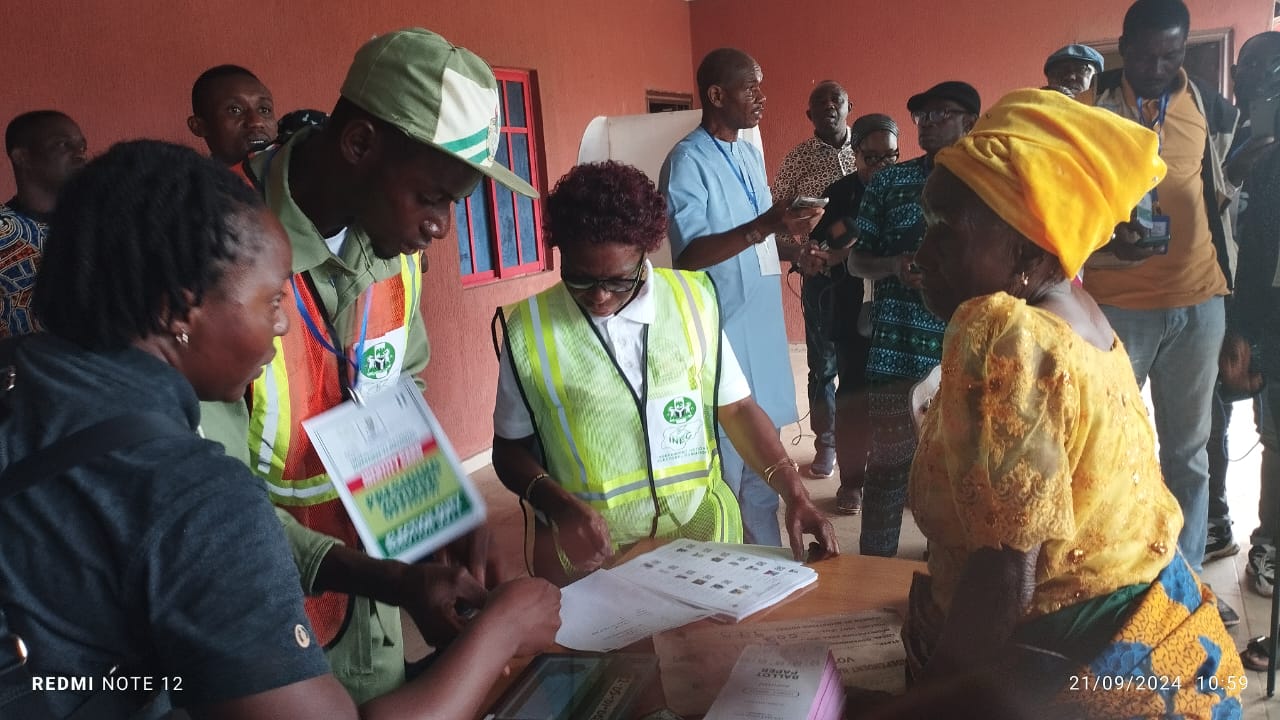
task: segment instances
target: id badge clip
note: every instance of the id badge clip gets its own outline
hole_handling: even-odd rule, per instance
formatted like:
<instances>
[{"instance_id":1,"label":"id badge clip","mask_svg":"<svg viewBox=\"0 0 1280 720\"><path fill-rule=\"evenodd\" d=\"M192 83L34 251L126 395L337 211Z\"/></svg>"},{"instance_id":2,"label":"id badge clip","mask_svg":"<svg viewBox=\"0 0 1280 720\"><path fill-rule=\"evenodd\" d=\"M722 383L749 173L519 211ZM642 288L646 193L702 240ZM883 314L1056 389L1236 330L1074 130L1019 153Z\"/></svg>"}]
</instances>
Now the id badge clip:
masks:
<instances>
[{"instance_id":1,"label":"id badge clip","mask_svg":"<svg viewBox=\"0 0 1280 720\"><path fill-rule=\"evenodd\" d=\"M1153 191L1142 198L1134 213L1134 220L1146 230L1146 236L1136 243L1138 247L1155 248L1158 254L1167 254L1171 233L1170 229L1171 225L1169 216L1162 213Z\"/></svg>"}]
</instances>

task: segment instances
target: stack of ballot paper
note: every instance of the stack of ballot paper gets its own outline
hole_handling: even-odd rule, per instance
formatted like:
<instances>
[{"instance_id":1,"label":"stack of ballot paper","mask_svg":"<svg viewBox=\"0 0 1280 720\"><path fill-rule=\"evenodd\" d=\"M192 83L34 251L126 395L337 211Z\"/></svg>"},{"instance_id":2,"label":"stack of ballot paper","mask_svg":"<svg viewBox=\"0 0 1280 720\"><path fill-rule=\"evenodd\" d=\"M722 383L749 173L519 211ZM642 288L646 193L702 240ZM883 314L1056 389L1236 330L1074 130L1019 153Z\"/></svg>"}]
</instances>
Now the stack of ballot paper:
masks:
<instances>
[{"instance_id":1,"label":"stack of ballot paper","mask_svg":"<svg viewBox=\"0 0 1280 720\"><path fill-rule=\"evenodd\" d=\"M905 693L905 649L901 638L902 620L891 608L828 616L749 623L740 625L706 624L665 631L654 636L653 645L660 661L662 683L668 708L682 716L701 715L706 713L728 680L737 659L747 646L755 644L777 645L818 642L828 646L836 661L843 687L899 694Z\"/></svg>"},{"instance_id":2,"label":"stack of ballot paper","mask_svg":"<svg viewBox=\"0 0 1280 720\"><path fill-rule=\"evenodd\" d=\"M708 617L735 622L771 606L818 579L815 571L791 559L789 551L781 548L703 542L680 539L638 557L614 569L597 571L563 589L561 609L562 626L555 639L563 646L578 650L604 652L620 648L655 634Z\"/></svg>"},{"instance_id":3,"label":"stack of ballot paper","mask_svg":"<svg viewBox=\"0 0 1280 720\"><path fill-rule=\"evenodd\" d=\"M843 714L845 695L835 660L828 647L820 643L784 645L750 645L744 649L733 669L728 680L705 716L706 720L839 720Z\"/></svg>"}]
</instances>

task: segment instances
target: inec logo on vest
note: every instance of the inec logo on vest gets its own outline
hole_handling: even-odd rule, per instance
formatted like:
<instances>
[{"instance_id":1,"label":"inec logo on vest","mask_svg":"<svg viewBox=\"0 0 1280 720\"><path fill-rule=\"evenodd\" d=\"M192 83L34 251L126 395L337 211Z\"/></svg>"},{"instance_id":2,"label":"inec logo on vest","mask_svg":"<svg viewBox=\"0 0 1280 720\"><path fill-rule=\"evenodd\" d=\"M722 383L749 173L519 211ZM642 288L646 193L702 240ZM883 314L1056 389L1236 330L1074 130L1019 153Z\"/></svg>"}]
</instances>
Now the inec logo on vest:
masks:
<instances>
[{"instance_id":1,"label":"inec logo on vest","mask_svg":"<svg viewBox=\"0 0 1280 720\"><path fill-rule=\"evenodd\" d=\"M373 380L380 380L387 377L395 366L396 354L395 346L389 342L383 341L377 343L365 351L361 360L361 374Z\"/></svg>"},{"instance_id":2,"label":"inec logo on vest","mask_svg":"<svg viewBox=\"0 0 1280 720\"><path fill-rule=\"evenodd\" d=\"M687 422L694 418L697 410L697 403L688 397L676 397L667 403L663 409L663 417L667 423L675 425L682 424Z\"/></svg>"},{"instance_id":3,"label":"inec logo on vest","mask_svg":"<svg viewBox=\"0 0 1280 720\"><path fill-rule=\"evenodd\" d=\"M694 439L697 426L689 423L697 417L697 403L688 397L675 397L662 408L662 417L669 426L662 434L666 445L673 449L684 448Z\"/></svg>"}]
</instances>

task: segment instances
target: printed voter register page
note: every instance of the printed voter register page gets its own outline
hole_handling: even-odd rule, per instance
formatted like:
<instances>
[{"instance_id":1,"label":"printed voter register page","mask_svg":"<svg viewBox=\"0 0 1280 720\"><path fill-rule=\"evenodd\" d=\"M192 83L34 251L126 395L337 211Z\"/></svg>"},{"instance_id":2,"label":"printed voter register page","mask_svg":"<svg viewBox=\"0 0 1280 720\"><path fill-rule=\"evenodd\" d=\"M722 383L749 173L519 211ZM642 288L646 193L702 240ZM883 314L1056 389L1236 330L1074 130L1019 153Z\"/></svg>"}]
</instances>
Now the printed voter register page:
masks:
<instances>
[{"instance_id":1,"label":"printed voter register page","mask_svg":"<svg viewBox=\"0 0 1280 720\"><path fill-rule=\"evenodd\" d=\"M402 375L398 383L358 404L350 401L302 422L369 555L411 562L421 558L476 527L486 518L483 502L410 375Z\"/></svg>"}]
</instances>

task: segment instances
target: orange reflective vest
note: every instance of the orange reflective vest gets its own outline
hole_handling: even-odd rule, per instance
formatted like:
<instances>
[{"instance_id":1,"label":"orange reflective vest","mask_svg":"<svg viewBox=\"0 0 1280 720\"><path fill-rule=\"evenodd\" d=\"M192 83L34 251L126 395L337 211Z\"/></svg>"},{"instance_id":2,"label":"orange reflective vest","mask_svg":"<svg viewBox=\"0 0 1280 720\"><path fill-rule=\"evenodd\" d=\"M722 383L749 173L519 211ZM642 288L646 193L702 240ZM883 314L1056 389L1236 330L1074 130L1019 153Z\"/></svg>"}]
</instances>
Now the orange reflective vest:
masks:
<instances>
[{"instance_id":1,"label":"orange reflective vest","mask_svg":"<svg viewBox=\"0 0 1280 720\"><path fill-rule=\"evenodd\" d=\"M395 384L402 372L410 323L416 312L420 286L420 255L402 255L400 273L370 285L350 310L358 315L354 327L365 326L364 338L342 338L335 344L319 300L308 286L305 272L293 276L293 295L283 302L291 323L289 332L275 340L276 356L252 384L248 394L250 406L249 444L250 466L266 483L272 502L288 510L303 526L337 538L353 548L361 545L356 532L301 422L339 405L345 400L339 362L347 362L346 376L357 391L366 396ZM338 592L305 597L305 608L319 642L327 647L342 634L350 612L352 597ZM320 339L345 352L346 360L322 344Z\"/></svg>"}]
</instances>

